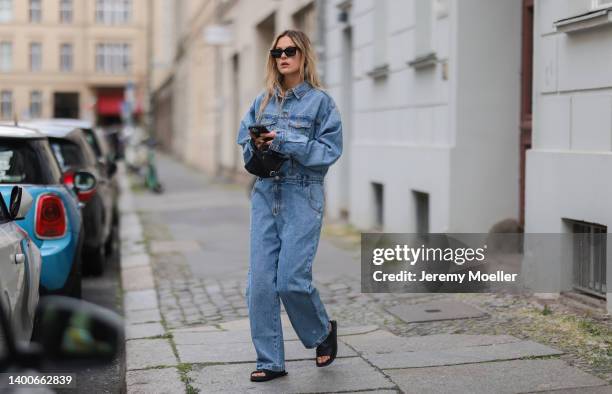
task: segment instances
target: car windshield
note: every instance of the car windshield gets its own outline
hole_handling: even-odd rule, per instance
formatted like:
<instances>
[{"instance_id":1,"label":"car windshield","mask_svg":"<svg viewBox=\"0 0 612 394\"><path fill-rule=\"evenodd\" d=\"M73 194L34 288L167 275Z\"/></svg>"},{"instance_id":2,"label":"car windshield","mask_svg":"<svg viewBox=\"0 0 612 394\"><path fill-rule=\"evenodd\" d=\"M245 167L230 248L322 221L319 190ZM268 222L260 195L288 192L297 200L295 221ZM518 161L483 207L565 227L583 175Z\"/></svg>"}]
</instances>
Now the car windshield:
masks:
<instances>
[{"instance_id":1,"label":"car windshield","mask_svg":"<svg viewBox=\"0 0 612 394\"><path fill-rule=\"evenodd\" d=\"M13 141L7 140L0 140L0 184L40 184L45 183L45 178L40 165L39 157L35 149L29 144L27 140L17 140Z\"/></svg>"},{"instance_id":2,"label":"car windshield","mask_svg":"<svg viewBox=\"0 0 612 394\"><path fill-rule=\"evenodd\" d=\"M85 161L79 146L72 142L60 139L50 139L50 143L53 151L62 170L63 171L71 167L79 167L84 165Z\"/></svg>"}]
</instances>

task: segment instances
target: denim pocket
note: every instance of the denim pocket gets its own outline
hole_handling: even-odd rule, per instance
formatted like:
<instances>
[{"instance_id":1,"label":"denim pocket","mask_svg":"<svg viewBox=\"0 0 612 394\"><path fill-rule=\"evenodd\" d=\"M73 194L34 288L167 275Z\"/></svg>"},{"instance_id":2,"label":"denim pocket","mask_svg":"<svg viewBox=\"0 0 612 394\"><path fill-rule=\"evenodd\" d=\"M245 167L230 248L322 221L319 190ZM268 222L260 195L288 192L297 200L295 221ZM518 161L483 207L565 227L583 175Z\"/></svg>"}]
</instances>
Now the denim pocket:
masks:
<instances>
[{"instance_id":1,"label":"denim pocket","mask_svg":"<svg viewBox=\"0 0 612 394\"><path fill-rule=\"evenodd\" d=\"M309 202L312 209L320 214L323 212L324 206L324 201L325 199L323 185L318 183L310 183L308 187Z\"/></svg>"},{"instance_id":2,"label":"denim pocket","mask_svg":"<svg viewBox=\"0 0 612 394\"><path fill-rule=\"evenodd\" d=\"M266 126L266 127L269 131L273 131L272 130L271 126L277 123L278 119L278 115L268 114L270 113L263 113L259 122L262 125Z\"/></svg>"},{"instance_id":3,"label":"denim pocket","mask_svg":"<svg viewBox=\"0 0 612 394\"><path fill-rule=\"evenodd\" d=\"M312 120L310 117L303 115L292 115L289 120L289 125L290 131L304 135L308 136L310 135L310 131L312 127Z\"/></svg>"}]
</instances>

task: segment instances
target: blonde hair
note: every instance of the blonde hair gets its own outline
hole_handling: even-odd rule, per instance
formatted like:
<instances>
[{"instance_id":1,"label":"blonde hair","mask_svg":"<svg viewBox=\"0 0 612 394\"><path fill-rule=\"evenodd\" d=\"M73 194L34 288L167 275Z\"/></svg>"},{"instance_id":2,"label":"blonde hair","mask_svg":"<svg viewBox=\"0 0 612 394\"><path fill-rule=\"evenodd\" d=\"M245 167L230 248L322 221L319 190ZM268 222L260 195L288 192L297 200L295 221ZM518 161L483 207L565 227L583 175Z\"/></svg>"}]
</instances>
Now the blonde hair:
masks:
<instances>
[{"instance_id":1,"label":"blonde hair","mask_svg":"<svg viewBox=\"0 0 612 394\"><path fill-rule=\"evenodd\" d=\"M317 57L310 40L306 34L300 31L294 30L286 30L279 34L274 40L270 48L271 49L275 48L280 38L286 36L291 39L302 54L300 66L299 70L301 79L309 83L312 87L322 89L317 70ZM266 65L265 88L265 94L260 106L258 113L259 118L276 90L282 91L283 76L278 70L275 59L268 53ZM283 94L283 101L285 96Z\"/></svg>"}]
</instances>

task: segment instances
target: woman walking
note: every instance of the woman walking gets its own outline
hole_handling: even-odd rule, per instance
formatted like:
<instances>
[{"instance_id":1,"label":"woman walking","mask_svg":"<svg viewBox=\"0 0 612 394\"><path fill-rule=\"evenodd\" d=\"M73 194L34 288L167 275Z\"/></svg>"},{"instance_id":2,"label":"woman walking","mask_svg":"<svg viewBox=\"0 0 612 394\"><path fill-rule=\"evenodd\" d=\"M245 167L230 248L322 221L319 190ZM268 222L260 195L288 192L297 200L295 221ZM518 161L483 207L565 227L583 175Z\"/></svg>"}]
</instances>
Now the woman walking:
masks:
<instances>
[{"instance_id":1,"label":"woman walking","mask_svg":"<svg viewBox=\"0 0 612 394\"><path fill-rule=\"evenodd\" d=\"M324 207L324 177L329 167L340 157L342 150L342 130L340 116L331 97L321 89L317 73L315 53L307 36L299 31L288 30L276 37L268 55L266 75L266 88L255 100L240 125L237 142L242 146L245 164L252 160L255 150L272 150L287 159L273 177L257 177L251 196L250 261L246 294L252 339L257 354L256 371L251 372L250 381L265 381L286 375L280 305L281 299L296 334L306 348L316 348L316 365L320 367L332 364L337 352L337 326L335 320L330 320L316 289L312 284L312 264L318 246ZM248 130L254 124L264 125L268 131L258 135Z\"/></svg>"}]
</instances>

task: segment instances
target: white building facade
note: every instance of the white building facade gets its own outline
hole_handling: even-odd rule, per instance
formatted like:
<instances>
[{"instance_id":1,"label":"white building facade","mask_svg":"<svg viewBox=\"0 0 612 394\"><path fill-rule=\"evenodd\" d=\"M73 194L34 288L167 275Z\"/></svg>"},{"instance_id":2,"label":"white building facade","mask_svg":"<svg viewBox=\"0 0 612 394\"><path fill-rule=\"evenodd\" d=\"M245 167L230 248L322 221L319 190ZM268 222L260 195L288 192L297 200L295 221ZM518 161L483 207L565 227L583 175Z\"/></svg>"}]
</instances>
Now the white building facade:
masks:
<instances>
[{"instance_id":1,"label":"white building facade","mask_svg":"<svg viewBox=\"0 0 612 394\"><path fill-rule=\"evenodd\" d=\"M386 232L486 232L495 224L504 219L518 220L519 204L519 124L521 53L521 1L460 0L352 0L325 2L325 82L341 110L344 126L344 154L327 178L327 214L332 217L345 217L360 230L378 228Z\"/></svg>"},{"instance_id":2,"label":"white building facade","mask_svg":"<svg viewBox=\"0 0 612 394\"><path fill-rule=\"evenodd\" d=\"M607 297L607 310L612 313L612 298L609 286L612 281L612 261L610 257L610 242L605 242L605 234L609 233L612 220L612 0L543 0L535 2L534 37L534 112L533 146L527 155L526 207L525 233L564 233L569 241L566 252L544 256L535 255L524 263L536 276L551 278L553 288L559 292L577 289L599 297Z\"/></svg>"}]
</instances>

